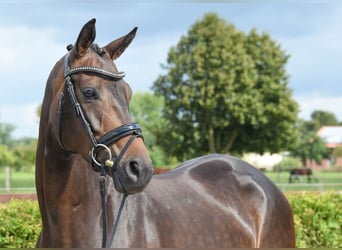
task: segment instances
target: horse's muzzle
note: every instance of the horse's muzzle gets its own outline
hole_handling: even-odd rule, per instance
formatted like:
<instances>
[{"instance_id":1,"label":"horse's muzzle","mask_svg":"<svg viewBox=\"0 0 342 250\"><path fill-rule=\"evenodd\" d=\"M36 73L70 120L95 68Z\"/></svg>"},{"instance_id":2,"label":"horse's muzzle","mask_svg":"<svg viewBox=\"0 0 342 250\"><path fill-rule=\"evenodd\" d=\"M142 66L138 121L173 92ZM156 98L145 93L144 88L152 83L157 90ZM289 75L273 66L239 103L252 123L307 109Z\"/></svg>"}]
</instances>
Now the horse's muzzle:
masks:
<instances>
[{"instance_id":1,"label":"horse's muzzle","mask_svg":"<svg viewBox=\"0 0 342 250\"><path fill-rule=\"evenodd\" d=\"M150 161L146 161L140 158L130 158L125 161L123 161L113 174L112 177L113 177L114 185L117 191L123 193L128 194L132 194L143 191L151 179L153 174L153 169L152 165Z\"/></svg>"}]
</instances>

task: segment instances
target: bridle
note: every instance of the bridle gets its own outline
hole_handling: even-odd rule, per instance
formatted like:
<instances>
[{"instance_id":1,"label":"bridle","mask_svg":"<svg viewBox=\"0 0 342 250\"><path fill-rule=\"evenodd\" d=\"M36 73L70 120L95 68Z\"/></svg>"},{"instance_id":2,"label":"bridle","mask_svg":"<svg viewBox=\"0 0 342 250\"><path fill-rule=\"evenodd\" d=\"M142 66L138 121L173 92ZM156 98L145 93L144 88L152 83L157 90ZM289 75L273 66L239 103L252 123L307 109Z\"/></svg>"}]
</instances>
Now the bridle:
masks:
<instances>
[{"instance_id":1,"label":"bridle","mask_svg":"<svg viewBox=\"0 0 342 250\"><path fill-rule=\"evenodd\" d=\"M105 192L105 183L106 173L113 177L114 173L119 165L120 161L133 141L139 137L143 139L141 127L136 123L132 123L124 124L108 132L99 139L96 139L90 125L85 116L82 107L78 101L72 80L72 75L82 73L91 74L114 81L119 81L125 76L125 72L111 72L97 67L89 66L83 66L72 68L71 69L69 60L70 52L64 57L64 70L65 86L61 93L58 110L57 131L57 140L60 146L66 151L67 151L62 142L62 132L61 127L65 94L64 93L66 89L77 116L86 131L92 146L90 153L90 160L95 171L100 172L99 181L99 185L101 197L103 224L103 233L102 246L103 248L107 247L107 222L106 215ZM131 136L117 157L113 160L112 153L109 146L117 142L121 139L128 136ZM127 193L123 196L112 234L110 243L108 247L111 247L113 241L124 203L127 197ZM101 163L96 159L96 155L102 150L106 150L108 157L108 159Z\"/></svg>"},{"instance_id":2,"label":"bridle","mask_svg":"<svg viewBox=\"0 0 342 250\"><path fill-rule=\"evenodd\" d=\"M141 128L137 123L131 123L125 124L110 131L97 140L96 139L93 133L90 125L85 116L82 108L77 98L72 80L72 75L81 73L92 74L114 81L119 81L125 76L124 72L118 72L116 73L107 71L103 69L91 66L82 66L74 68L70 68L69 59L69 53L65 56L64 63L64 72L65 84L64 89L61 93L58 111L57 132L57 138L58 142L63 149L66 150L63 144L62 139L61 121L62 121L65 91L66 88L76 113L86 131L92 146L90 153L91 160L94 170L99 172L100 168L103 163L99 163L96 159L96 154L102 149L106 150L108 154L108 159L104 162L105 166L113 170L106 172L111 176L116 169L123 155L135 138L139 137L143 138ZM112 155L110 149L107 147L128 136L131 135L131 138L123 148L121 152L114 162L112 160Z\"/></svg>"}]
</instances>

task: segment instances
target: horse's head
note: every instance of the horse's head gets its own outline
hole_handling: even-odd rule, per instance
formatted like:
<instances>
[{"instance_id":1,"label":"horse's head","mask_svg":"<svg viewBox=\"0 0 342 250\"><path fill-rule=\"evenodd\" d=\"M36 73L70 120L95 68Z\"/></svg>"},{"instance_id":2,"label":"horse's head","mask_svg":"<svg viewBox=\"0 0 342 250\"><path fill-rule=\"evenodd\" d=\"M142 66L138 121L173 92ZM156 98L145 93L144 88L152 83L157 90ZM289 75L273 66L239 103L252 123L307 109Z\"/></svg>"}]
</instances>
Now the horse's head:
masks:
<instances>
[{"instance_id":1,"label":"horse's head","mask_svg":"<svg viewBox=\"0 0 342 250\"><path fill-rule=\"evenodd\" d=\"M60 147L66 152L81 154L97 171L103 170L113 177L115 188L120 192L131 194L143 190L152 177L153 169L150 158L144 144L139 124L133 123L129 111L129 103L132 93L128 84L123 80L124 74L118 71L113 61L121 55L134 38L137 28L133 30L125 36L115 40L104 47L100 47L93 43L95 39L95 18L83 26L75 44L68 46L69 52L59 64L61 69L55 75L60 87L55 92L60 95L57 120L55 126L55 135Z\"/></svg>"}]
</instances>

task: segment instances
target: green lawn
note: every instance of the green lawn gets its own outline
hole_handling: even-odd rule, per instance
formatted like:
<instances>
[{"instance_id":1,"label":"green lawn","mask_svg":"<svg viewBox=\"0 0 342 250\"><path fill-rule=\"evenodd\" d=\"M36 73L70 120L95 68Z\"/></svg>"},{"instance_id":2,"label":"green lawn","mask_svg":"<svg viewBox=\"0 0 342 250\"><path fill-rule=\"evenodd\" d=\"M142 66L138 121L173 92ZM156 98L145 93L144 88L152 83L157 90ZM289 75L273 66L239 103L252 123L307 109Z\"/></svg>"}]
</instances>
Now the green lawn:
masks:
<instances>
[{"instance_id":1,"label":"green lawn","mask_svg":"<svg viewBox=\"0 0 342 250\"><path fill-rule=\"evenodd\" d=\"M264 174L280 187L279 188L284 191L295 191L299 190L314 191L320 191L337 190L342 191L342 172L332 172L314 171L314 174L318 181L311 181L311 183L308 182L306 177L302 177L297 181L293 183L289 183L289 172L283 172L279 173L275 172L267 172Z\"/></svg>"},{"instance_id":2,"label":"green lawn","mask_svg":"<svg viewBox=\"0 0 342 250\"><path fill-rule=\"evenodd\" d=\"M10 188L11 186L10 192L13 193L34 193L35 191L35 175L32 171L32 173L22 172L18 172L12 171L11 173L11 177ZM0 193L2 193L6 192L5 187L5 178L4 169L0 167Z\"/></svg>"},{"instance_id":3,"label":"green lawn","mask_svg":"<svg viewBox=\"0 0 342 250\"><path fill-rule=\"evenodd\" d=\"M299 190L314 191L318 191L337 190L342 191L342 172L324 172L314 171L315 175L319 181L317 182L308 183L306 179L302 177L299 183L295 183L291 184L288 183L289 173L287 172L278 173L274 172L267 172L264 174L280 187L279 188L283 191L294 191ZM35 179L33 171L29 173L25 172L18 172L12 171L11 176L11 188L10 192L20 193L35 192ZM0 167L0 193L6 192L5 187L5 182L4 169Z\"/></svg>"}]
</instances>

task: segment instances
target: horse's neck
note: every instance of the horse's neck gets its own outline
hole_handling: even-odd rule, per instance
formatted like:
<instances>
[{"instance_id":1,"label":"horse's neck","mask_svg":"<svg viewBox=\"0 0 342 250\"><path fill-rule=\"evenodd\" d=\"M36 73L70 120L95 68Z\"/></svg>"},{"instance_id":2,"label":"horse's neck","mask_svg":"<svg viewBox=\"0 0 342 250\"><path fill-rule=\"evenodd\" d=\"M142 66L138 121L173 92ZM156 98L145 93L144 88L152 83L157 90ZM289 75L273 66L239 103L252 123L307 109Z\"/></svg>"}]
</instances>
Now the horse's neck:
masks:
<instances>
[{"instance_id":1,"label":"horse's neck","mask_svg":"<svg viewBox=\"0 0 342 250\"><path fill-rule=\"evenodd\" d=\"M101 203L98 180L99 174L94 171L87 161L79 155L62 153L55 153L54 148L47 146L43 149L40 149L37 165L37 189L38 197L41 208L43 223L43 242L53 241L52 245L63 247L70 247L75 245L89 247L100 247L100 235L102 234L101 219ZM106 178L108 207L113 210L116 199L113 195L113 187L110 178Z\"/></svg>"}]
</instances>

